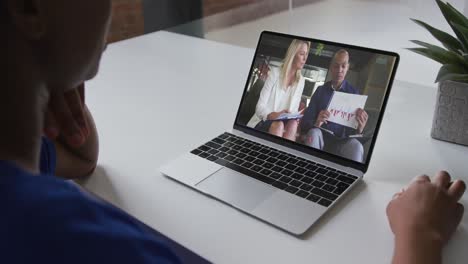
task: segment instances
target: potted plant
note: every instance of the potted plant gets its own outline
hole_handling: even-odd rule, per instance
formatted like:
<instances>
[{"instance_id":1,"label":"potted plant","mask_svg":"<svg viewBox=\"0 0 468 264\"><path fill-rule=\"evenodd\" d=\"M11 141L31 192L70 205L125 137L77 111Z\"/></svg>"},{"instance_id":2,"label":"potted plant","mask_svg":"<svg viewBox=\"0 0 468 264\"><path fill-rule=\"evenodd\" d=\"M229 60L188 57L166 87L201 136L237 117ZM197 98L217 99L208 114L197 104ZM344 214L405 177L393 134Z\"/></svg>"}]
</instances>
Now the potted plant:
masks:
<instances>
[{"instance_id":1,"label":"potted plant","mask_svg":"<svg viewBox=\"0 0 468 264\"><path fill-rule=\"evenodd\" d=\"M433 138L465 145L468 145L468 18L448 3L436 0L437 4L446 20L455 34L454 36L435 28L419 20L411 19L417 24L428 30L443 46L442 47L416 40L411 41L420 46L416 48L408 48L412 51L427 57L442 64L435 81L438 83L437 101L434 116L431 135Z\"/></svg>"}]
</instances>

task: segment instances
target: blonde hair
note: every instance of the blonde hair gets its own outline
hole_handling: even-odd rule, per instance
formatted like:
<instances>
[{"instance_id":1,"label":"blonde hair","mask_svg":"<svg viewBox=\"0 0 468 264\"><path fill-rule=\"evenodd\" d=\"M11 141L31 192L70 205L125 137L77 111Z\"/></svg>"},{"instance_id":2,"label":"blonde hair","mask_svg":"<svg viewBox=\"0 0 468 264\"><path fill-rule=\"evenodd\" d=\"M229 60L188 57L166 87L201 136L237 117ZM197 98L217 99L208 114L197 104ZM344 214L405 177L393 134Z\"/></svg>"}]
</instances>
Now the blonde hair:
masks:
<instances>
[{"instance_id":1,"label":"blonde hair","mask_svg":"<svg viewBox=\"0 0 468 264\"><path fill-rule=\"evenodd\" d=\"M282 87L285 89L288 87L288 80L287 75L290 70L291 70L294 59L302 44L306 44L307 46L307 52L309 52L311 46L311 42L302 40L294 39L290 45L288 49L282 65L280 69L280 75ZM296 85L299 81L302 75L301 70L302 69L298 69L296 73L296 77L292 85Z\"/></svg>"}]
</instances>

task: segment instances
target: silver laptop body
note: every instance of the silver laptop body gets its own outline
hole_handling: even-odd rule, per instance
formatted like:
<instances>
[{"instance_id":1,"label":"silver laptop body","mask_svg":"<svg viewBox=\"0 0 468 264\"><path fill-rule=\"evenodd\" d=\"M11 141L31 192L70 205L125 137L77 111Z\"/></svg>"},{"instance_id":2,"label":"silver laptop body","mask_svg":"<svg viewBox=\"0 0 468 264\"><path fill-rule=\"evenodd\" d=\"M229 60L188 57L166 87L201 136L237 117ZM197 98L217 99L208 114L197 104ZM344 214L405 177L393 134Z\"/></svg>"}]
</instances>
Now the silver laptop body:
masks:
<instances>
[{"instance_id":1,"label":"silver laptop body","mask_svg":"<svg viewBox=\"0 0 468 264\"><path fill-rule=\"evenodd\" d=\"M382 117L399 58L398 54L325 41L317 40L271 32L263 32L259 42L259 47L263 37L276 37L284 39L302 39L316 43L320 43L382 54L395 57L394 64L389 74L386 90L382 100L381 110L372 135L371 145L364 163L358 163L327 153L297 144L275 137L240 124L236 121L232 130L203 145L207 148L198 148L182 155L176 159L160 168L160 172L168 177L279 228L294 235L302 235L361 181L370 161L370 158ZM280 172L267 175L262 173L264 169L254 172L241 166L247 161L226 160L220 159L232 155L222 156L219 150L224 148L229 152L236 148L236 153L247 152L252 148L261 150L266 153L263 157L269 153L274 154L272 161L288 156L287 160L299 160L292 167L301 172L304 181L308 180L312 189L298 177L288 183L280 182L284 175L278 176ZM310 174L317 175L316 171L326 171L323 175L319 176L325 185L334 186L324 191L318 187L322 181L308 179L304 174ZM233 142L241 142L239 147L232 146ZM304 164L303 169L298 169L297 164ZM347 187L338 191L340 184ZM300 181L300 186L291 185ZM248 76L254 67L255 59ZM258 46L255 56L259 51ZM291 170L296 175L296 170Z\"/></svg>"}]
</instances>

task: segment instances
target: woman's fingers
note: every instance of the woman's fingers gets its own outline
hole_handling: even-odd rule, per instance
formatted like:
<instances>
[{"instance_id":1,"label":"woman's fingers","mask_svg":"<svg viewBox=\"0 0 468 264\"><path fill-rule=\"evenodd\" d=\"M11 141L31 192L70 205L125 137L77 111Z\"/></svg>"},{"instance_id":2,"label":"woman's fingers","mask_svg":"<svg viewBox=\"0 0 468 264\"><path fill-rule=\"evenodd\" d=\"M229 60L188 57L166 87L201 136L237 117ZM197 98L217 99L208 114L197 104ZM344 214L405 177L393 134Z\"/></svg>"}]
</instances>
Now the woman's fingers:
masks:
<instances>
[{"instance_id":1,"label":"woman's fingers","mask_svg":"<svg viewBox=\"0 0 468 264\"><path fill-rule=\"evenodd\" d=\"M418 176L412 179L410 183L409 183L407 188L406 189L413 185L414 184L421 183L425 183L429 182L430 183L431 181L429 177L430 176L425 175L421 175L419 176Z\"/></svg>"},{"instance_id":2,"label":"woman's fingers","mask_svg":"<svg viewBox=\"0 0 468 264\"><path fill-rule=\"evenodd\" d=\"M81 131L80 125L76 121L63 95L58 94L51 97L50 105L50 109L53 114L57 124L59 125L60 132L65 138L70 145L74 146L78 146L82 145L85 139Z\"/></svg>"},{"instance_id":3,"label":"woman's fingers","mask_svg":"<svg viewBox=\"0 0 468 264\"><path fill-rule=\"evenodd\" d=\"M73 118L80 127L85 136L89 136L89 131L87 122L86 120L82 102L82 98L78 89L75 89L68 91L64 94L64 98L68 106L70 112Z\"/></svg>"},{"instance_id":4,"label":"woman's fingers","mask_svg":"<svg viewBox=\"0 0 468 264\"><path fill-rule=\"evenodd\" d=\"M466 184L461 180L455 180L450 186L448 190L448 192L449 196L453 198L456 201L460 200L464 193L466 189Z\"/></svg>"},{"instance_id":5,"label":"woman's fingers","mask_svg":"<svg viewBox=\"0 0 468 264\"><path fill-rule=\"evenodd\" d=\"M451 178L447 171L439 171L436 175L433 182L438 186L441 188L445 189L448 188L449 185L451 181Z\"/></svg>"},{"instance_id":6,"label":"woman's fingers","mask_svg":"<svg viewBox=\"0 0 468 264\"><path fill-rule=\"evenodd\" d=\"M45 121L44 126L44 132L47 137L51 139L54 139L58 137L60 133L59 126L52 112L51 112L49 108L46 113Z\"/></svg>"}]
</instances>

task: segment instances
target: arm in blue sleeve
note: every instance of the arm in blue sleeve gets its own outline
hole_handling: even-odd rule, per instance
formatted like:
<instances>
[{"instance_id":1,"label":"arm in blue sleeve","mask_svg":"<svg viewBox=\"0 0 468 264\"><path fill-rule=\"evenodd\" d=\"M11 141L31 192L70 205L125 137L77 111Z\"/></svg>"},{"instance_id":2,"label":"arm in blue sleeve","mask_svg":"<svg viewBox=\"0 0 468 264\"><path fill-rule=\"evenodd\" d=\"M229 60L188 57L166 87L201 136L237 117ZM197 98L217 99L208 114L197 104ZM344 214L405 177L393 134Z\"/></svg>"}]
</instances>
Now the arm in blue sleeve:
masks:
<instances>
[{"instance_id":1,"label":"arm in blue sleeve","mask_svg":"<svg viewBox=\"0 0 468 264\"><path fill-rule=\"evenodd\" d=\"M34 218L34 224L30 224L23 228L22 232L29 235L34 246L28 247L28 252L25 256L25 263L34 263L33 258L42 259L44 263L67 263L71 264L86 263L155 263L168 264L180 263L179 259L162 237L158 236L137 220L119 209L105 202L80 192L74 185L64 181L52 187L57 191L44 190L45 196L31 210L33 215L41 215Z\"/></svg>"},{"instance_id":2,"label":"arm in blue sleeve","mask_svg":"<svg viewBox=\"0 0 468 264\"><path fill-rule=\"evenodd\" d=\"M301 132L303 133L307 133L310 129L314 127L317 117L318 113L319 101L319 91L321 90L317 90L312 97L309 103L309 105L305 111L304 116L302 119L301 124Z\"/></svg>"},{"instance_id":3,"label":"arm in blue sleeve","mask_svg":"<svg viewBox=\"0 0 468 264\"><path fill-rule=\"evenodd\" d=\"M40 172L44 174L48 174L55 175L56 165L56 152L54 144L52 141L42 136L41 141L40 162Z\"/></svg>"}]
</instances>

